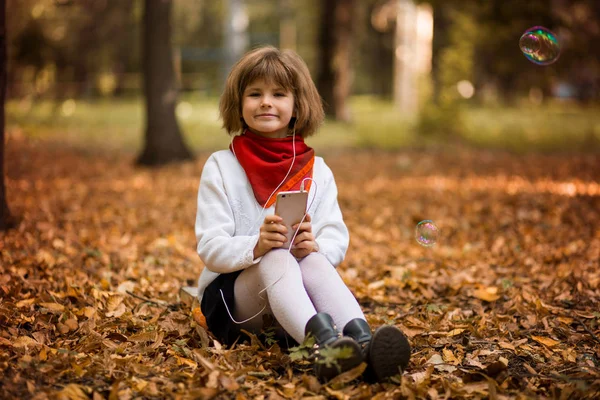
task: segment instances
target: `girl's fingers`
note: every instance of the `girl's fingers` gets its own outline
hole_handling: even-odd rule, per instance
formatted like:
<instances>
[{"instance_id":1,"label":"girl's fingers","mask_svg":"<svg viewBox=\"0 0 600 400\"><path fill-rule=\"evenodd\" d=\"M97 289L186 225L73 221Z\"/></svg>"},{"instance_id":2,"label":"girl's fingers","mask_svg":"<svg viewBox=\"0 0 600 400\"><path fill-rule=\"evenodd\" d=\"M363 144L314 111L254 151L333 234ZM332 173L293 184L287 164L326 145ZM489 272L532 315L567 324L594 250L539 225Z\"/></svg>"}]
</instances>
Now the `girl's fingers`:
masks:
<instances>
[{"instance_id":1,"label":"girl's fingers","mask_svg":"<svg viewBox=\"0 0 600 400\"><path fill-rule=\"evenodd\" d=\"M285 235L287 232L287 228L285 225L277 223L271 223L273 224L268 224L264 225L264 228L265 232L278 232Z\"/></svg>"},{"instance_id":2,"label":"girl's fingers","mask_svg":"<svg viewBox=\"0 0 600 400\"><path fill-rule=\"evenodd\" d=\"M314 236L309 232L302 232L297 235L294 241L295 246L296 245L303 242L314 242Z\"/></svg>"},{"instance_id":3,"label":"girl's fingers","mask_svg":"<svg viewBox=\"0 0 600 400\"><path fill-rule=\"evenodd\" d=\"M313 232L312 231L312 224L311 226L310 222L302 222L304 223L300 224L300 228L299 231ZM292 229L297 230L298 228L298 224L294 224L296 225L292 226Z\"/></svg>"},{"instance_id":4,"label":"girl's fingers","mask_svg":"<svg viewBox=\"0 0 600 400\"><path fill-rule=\"evenodd\" d=\"M275 223L281 223L283 220L280 216L273 214L269 215L267 215L264 220L264 224Z\"/></svg>"},{"instance_id":5,"label":"girl's fingers","mask_svg":"<svg viewBox=\"0 0 600 400\"><path fill-rule=\"evenodd\" d=\"M308 241L304 241L294 245L294 248L298 249L307 250L311 249L315 246L313 246L313 242Z\"/></svg>"},{"instance_id":6,"label":"girl's fingers","mask_svg":"<svg viewBox=\"0 0 600 400\"><path fill-rule=\"evenodd\" d=\"M280 233L276 232L271 232L269 233L265 233L263 236L264 239L268 241L279 241L283 242L286 240L286 236Z\"/></svg>"}]
</instances>

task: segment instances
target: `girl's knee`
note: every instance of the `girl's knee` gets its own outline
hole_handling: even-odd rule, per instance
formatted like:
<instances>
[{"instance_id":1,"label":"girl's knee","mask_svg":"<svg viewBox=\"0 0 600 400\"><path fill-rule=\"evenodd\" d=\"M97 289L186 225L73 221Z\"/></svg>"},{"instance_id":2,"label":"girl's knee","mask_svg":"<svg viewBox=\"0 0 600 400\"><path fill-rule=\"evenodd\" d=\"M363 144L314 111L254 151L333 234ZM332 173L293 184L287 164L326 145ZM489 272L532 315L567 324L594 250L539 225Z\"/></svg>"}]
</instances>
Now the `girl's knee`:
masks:
<instances>
[{"instance_id":1,"label":"girl's knee","mask_svg":"<svg viewBox=\"0 0 600 400\"><path fill-rule=\"evenodd\" d=\"M272 249L265 254L262 258L260 263L278 263L287 261L290 259L295 261L295 259L287 250L283 249Z\"/></svg>"},{"instance_id":2,"label":"girl's knee","mask_svg":"<svg viewBox=\"0 0 600 400\"><path fill-rule=\"evenodd\" d=\"M315 263L313 264L325 265L333 267L329 261L323 254L315 252L313 252L306 256L302 261L303 264L306 261L311 264Z\"/></svg>"},{"instance_id":3,"label":"girl's knee","mask_svg":"<svg viewBox=\"0 0 600 400\"><path fill-rule=\"evenodd\" d=\"M281 273L286 267L289 268L298 269L298 263L294 257L286 250L280 249L273 249L264 255L259 264L258 263L258 267L263 273L267 273L270 271L275 271Z\"/></svg>"},{"instance_id":4,"label":"girl's knee","mask_svg":"<svg viewBox=\"0 0 600 400\"><path fill-rule=\"evenodd\" d=\"M324 255L317 253L312 253L305 257L300 263L300 268L303 276L310 276L315 275L320 276L324 276L328 274L338 274L335 268Z\"/></svg>"}]
</instances>

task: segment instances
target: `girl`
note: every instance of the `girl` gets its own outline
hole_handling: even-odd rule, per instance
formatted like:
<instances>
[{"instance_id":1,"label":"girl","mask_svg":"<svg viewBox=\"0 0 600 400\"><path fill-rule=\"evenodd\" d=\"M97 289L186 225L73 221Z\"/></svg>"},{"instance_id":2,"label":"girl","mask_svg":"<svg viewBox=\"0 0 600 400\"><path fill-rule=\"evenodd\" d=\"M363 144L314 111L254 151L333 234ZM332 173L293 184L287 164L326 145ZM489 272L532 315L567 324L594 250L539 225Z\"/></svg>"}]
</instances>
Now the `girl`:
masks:
<instances>
[{"instance_id":1,"label":"girl","mask_svg":"<svg viewBox=\"0 0 600 400\"><path fill-rule=\"evenodd\" d=\"M199 187L196 223L197 250L205 266L199 279L199 300L209 329L222 343L232 345L238 338L242 329L258 333L274 320L299 344L308 336L314 337L315 373L323 380L327 380L364 362L368 364L367 377L379 381L400 373L407 366L410 355L410 345L400 330L392 326L381 327L372 335L360 306L335 269L342 262L349 243L349 235L337 201L337 190L333 175L323 159L314 155L314 150L305 144L304 138L315 133L324 118L322 102L303 60L292 51L282 51L270 46L255 49L242 57L229 73L220 102L220 114L225 129L233 138L229 149L213 153L204 166ZM295 237L289 247L284 245L287 230L281 218L273 214L277 192L309 189L309 207L303 221L293 226ZM344 349L345 357L333 365L324 363L323 348Z\"/></svg>"}]
</instances>

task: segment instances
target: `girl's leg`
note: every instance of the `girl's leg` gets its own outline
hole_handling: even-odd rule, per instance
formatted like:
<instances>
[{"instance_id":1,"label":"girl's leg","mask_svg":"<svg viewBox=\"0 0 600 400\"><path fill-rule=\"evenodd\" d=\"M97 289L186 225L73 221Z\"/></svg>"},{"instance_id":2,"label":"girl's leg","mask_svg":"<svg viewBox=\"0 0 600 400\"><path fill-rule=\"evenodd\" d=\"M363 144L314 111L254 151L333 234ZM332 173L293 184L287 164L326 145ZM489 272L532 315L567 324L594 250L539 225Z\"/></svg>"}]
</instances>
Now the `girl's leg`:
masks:
<instances>
[{"instance_id":1,"label":"girl's leg","mask_svg":"<svg viewBox=\"0 0 600 400\"><path fill-rule=\"evenodd\" d=\"M329 314L340 331L345 327L348 322L356 318L366 319L356 299L344 282L334 267L332 266L324 255L317 253L312 253L300 261L300 269L305 288L317 311Z\"/></svg>"},{"instance_id":2,"label":"girl's leg","mask_svg":"<svg viewBox=\"0 0 600 400\"><path fill-rule=\"evenodd\" d=\"M249 318L255 317L239 325L241 328L256 331L262 329L262 319L263 315L272 313L283 329L299 343L303 342L305 336L304 331L308 320L315 315L316 311L303 285L300 268L296 259L285 250L276 249L268 252L259 263L244 270L236 279L234 287L235 309L234 318L238 321L243 321Z\"/></svg>"}]
</instances>

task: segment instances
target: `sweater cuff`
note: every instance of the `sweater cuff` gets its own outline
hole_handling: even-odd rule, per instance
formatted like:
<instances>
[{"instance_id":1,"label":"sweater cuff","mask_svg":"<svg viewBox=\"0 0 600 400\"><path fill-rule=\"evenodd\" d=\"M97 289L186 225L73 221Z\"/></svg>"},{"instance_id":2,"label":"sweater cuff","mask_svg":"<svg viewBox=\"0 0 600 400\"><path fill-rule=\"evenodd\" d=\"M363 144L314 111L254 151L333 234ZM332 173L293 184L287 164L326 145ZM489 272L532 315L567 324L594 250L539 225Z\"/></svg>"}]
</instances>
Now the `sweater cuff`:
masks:
<instances>
[{"instance_id":1,"label":"sweater cuff","mask_svg":"<svg viewBox=\"0 0 600 400\"><path fill-rule=\"evenodd\" d=\"M263 256L260 256L254 259L253 257L254 249L257 243L258 243L259 236L258 234L250 237L250 246L248 255L247 260L251 260L249 265L248 266L254 265L260 262Z\"/></svg>"}]
</instances>

